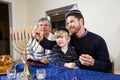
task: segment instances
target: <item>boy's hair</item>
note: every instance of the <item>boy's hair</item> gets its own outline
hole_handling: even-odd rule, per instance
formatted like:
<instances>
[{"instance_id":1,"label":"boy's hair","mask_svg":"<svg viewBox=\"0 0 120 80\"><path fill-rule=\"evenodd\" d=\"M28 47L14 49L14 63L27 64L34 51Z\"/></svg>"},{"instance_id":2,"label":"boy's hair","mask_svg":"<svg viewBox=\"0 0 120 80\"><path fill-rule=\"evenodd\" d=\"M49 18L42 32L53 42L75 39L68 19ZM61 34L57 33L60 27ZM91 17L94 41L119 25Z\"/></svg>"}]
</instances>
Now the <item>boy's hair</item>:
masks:
<instances>
[{"instance_id":1,"label":"boy's hair","mask_svg":"<svg viewBox=\"0 0 120 80\"><path fill-rule=\"evenodd\" d=\"M56 39L57 38L64 37L64 35L66 39L70 38L70 34L68 29L66 28L59 28L54 34Z\"/></svg>"}]
</instances>

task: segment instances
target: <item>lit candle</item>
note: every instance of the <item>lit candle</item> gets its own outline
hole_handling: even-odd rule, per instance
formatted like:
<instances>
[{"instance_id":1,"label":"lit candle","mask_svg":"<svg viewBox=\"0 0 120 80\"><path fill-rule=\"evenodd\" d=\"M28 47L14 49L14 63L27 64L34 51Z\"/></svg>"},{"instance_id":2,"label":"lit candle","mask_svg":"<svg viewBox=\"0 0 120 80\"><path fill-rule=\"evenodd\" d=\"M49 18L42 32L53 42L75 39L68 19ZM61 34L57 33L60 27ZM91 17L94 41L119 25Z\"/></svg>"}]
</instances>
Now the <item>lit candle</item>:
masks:
<instances>
[{"instance_id":1,"label":"lit candle","mask_svg":"<svg viewBox=\"0 0 120 80\"><path fill-rule=\"evenodd\" d=\"M32 32L31 31L29 35L31 39L32 36Z\"/></svg>"},{"instance_id":2,"label":"lit candle","mask_svg":"<svg viewBox=\"0 0 120 80\"><path fill-rule=\"evenodd\" d=\"M22 32L21 33L21 41L23 39Z\"/></svg>"},{"instance_id":3,"label":"lit candle","mask_svg":"<svg viewBox=\"0 0 120 80\"><path fill-rule=\"evenodd\" d=\"M28 34L28 40L30 37L28 32Z\"/></svg>"},{"instance_id":4,"label":"lit candle","mask_svg":"<svg viewBox=\"0 0 120 80\"><path fill-rule=\"evenodd\" d=\"M15 33L14 34L14 40L16 40Z\"/></svg>"},{"instance_id":5,"label":"lit candle","mask_svg":"<svg viewBox=\"0 0 120 80\"><path fill-rule=\"evenodd\" d=\"M26 40L26 33L24 29L24 37Z\"/></svg>"},{"instance_id":6,"label":"lit candle","mask_svg":"<svg viewBox=\"0 0 120 80\"><path fill-rule=\"evenodd\" d=\"M10 33L10 38L12 41L12 33Z\"/></svg>"},{"instance_id":7,"label":"lit candle","mask_svg":"<svg viewBox=\"0 0 120 80\"><path fill-rule=\"evenodd\" d=\"M19 33L17 31L17 38L19 41Z\"/></svg>"}]
</instances>

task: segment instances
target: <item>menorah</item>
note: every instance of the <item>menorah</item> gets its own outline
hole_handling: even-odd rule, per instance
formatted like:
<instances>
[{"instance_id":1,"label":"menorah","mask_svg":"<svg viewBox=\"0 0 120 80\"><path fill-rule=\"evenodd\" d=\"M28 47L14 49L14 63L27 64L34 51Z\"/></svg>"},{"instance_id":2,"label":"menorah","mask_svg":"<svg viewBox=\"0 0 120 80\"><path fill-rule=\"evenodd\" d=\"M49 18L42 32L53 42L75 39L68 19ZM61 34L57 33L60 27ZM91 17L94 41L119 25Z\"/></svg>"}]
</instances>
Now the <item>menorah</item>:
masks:
<instances>
[{"instance_id":1,"label":"menorah","mask_svg":"<svg viewBox=\"0 0 120 80\"><path fill-rule=\"evenodd\" d=\"M36 44L36 41L33 45L33 41L34 39L31 34L33 33L30 31L28 32L24 30L25 31L23 31L17 32L19 31L15 32L13 32L12 31L13 35L11 33L10 37L11 35L11 40L13 43L12 42L13 46L13 49L14 47L15 51L21 55L21 57L23 57L22 55L24 55L24 61L25 61L24 64L24 68L23 72L25 72L27 74L28 78L33 78L33 76L30 72L28 67L27 56L29 54L33 54L31 53L35 52L39 45L38 43L36 48L35 46L34 52L33 49ZM32 51L32 52L29 51L33 50Z\"/></svg>"}]
</instances>

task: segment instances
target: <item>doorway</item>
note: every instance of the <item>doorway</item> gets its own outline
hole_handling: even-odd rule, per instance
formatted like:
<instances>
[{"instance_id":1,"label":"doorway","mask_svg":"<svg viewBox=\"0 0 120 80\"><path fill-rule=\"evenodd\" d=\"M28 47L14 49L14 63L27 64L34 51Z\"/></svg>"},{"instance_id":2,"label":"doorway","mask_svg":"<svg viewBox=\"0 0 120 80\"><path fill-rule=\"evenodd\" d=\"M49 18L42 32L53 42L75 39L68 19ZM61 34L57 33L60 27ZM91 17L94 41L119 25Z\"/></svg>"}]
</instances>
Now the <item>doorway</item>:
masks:
<instances>
[{"instance_id":1,"label":"doorway","mask_svg":"<svg viewBox=\"0 0 120 80\"><path fill-rule=\"evenodd\" d=\"M9 27L9 8L8 3L6 3L0 2L0 55L5 54L10 54L10 41L9 32L10 34Z\"/></svg>"}]
</instances>

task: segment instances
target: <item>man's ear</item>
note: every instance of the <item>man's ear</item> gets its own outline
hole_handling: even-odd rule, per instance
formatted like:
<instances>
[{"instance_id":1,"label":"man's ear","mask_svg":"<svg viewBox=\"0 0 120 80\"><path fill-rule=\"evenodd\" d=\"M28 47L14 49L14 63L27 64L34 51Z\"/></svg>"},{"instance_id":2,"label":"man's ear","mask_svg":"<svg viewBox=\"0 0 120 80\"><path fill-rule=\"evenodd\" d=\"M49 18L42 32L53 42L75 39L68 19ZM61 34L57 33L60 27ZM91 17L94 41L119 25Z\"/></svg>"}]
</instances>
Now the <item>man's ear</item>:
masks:
<instances>
[{"instance_id":1,"label":"man's ear","mask_svg":"<svg viewBox=\"0 0 120 80\"><path fill-rule=\"evenodd\" d=\"M49 30L51 33L52 29L52 26L50 26Z\"/></svg>"},{"instance_id":2,"label":"man's ear","mask_svg":"<svg viewBox=\"0 0 120 80\"><path fill-rule=\"evenodd\" d=\"M80 24L84 24L84 20L82 18L80 19L79 20Z\"/></svg>"}]
</instances>

